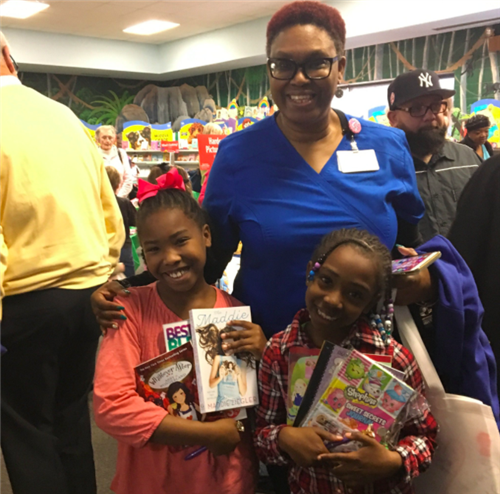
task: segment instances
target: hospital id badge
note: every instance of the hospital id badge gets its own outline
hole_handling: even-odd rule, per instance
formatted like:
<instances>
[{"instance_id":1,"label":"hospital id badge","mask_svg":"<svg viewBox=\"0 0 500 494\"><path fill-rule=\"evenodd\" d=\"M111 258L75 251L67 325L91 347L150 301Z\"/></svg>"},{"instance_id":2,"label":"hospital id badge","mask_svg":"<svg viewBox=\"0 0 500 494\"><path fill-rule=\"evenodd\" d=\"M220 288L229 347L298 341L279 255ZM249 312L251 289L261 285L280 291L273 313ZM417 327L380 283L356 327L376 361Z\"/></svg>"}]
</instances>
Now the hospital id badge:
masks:
<instances>
[{"instance_id":1,"label":"hospital id badge","mask_svg":"<svg viewBox=\"0 0 500 494\"><path fill-rule=\"evenodd\" d=\"M377 171L380 169L376 154L372 148L368 150L350 151L337 151L338 168L340 172L347 174L348 173L370 172Z\"/></svg>"}]
</instances>

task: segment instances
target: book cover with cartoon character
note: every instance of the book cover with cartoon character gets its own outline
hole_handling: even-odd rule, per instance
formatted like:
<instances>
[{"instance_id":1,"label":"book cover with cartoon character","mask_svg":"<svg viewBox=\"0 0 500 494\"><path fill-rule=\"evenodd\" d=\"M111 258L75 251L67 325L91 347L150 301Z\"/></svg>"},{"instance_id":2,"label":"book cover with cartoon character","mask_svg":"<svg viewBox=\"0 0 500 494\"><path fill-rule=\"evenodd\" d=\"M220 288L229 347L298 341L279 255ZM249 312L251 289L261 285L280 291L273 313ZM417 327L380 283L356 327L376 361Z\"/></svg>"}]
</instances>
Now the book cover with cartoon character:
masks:
<instances>
[{"instance_id":1,"label":"book cover with cartoon character","mask_svg":"<svg viewBox=\"0 0 500 494\"><path fill-rule=\"evenodd\" d=\"M196 309L190 311L190 323L196 370L198 378L197 383L201 412L206 413L243 407L249 407L258 404L258 397L256 363L254 357L248 351L234 354L225 352L222 348L221 334L241 329L236 327L230 327L226 324L235 320L251 321L251 314L249 306L212 309Z\"/></svg>"},{"instance_id":2,"label":"book cover with cartoon character","mask_svg":"<svg viewBox=\"0 0 500 494\"><path fill-rule=\"evenodd\" d=\"M388 432L403 408L415 394L414 390L393 375L389 369L358 352L354 349L335 375L327 388L322 394L319 400L307 416L305 425L311 423L315 425L328 424L327 430L340 432L347 428L356 431L364 431L370 427L379 442L383 442Z\"/></svg>"},{"instance_id":3,"label":"book cover with cartoon character","mask_svg":"<svg viewBox=\"0 0 500 494\"><path fill-rule=\"evenodd\" d=\"M164 408L171 414L189 420L201 420L197 391L193 349L191 343L187 343L179 347L138 365L135 369L137 384L137 391L144 399Z\"/></svg>"}]
</instances>

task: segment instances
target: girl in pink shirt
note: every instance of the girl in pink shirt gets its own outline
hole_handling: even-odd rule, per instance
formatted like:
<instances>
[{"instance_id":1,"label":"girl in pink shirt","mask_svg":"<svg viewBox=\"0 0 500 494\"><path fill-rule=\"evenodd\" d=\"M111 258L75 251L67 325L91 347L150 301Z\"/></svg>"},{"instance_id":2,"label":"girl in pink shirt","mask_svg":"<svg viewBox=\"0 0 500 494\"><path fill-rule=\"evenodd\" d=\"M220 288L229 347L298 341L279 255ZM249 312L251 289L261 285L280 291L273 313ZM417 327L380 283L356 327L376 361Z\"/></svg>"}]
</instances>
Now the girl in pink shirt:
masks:
<instances>
[{"instance_id":1,"label":"girl in pink shirt","mask_svg":"<svg viewBox=\"0 0 500 494\"><path fill-rule=\"evenodd\" d=\"M130 295L119 299L127 316L118 329L110 329L104 339L98 356L94 387L94 408L96 425L118 440L117 472L110 488L117 494L173 493L186 494L253 494L255 490L256 466L250 431L239 433L234 419L222 419L215 422L203 422L183 419L150 402L146 402L137 392L134 367L167 351L163 335L163 325L188 319L189 310L197 308L219 308L241 305L236 299L206 283L203 274L207 249L211 244L211 235L204 213L193 198L185 191L182 179L175 169L158 179L158 186L140 181L138 196L142 202L137 217L137 226L148 269L158 281L150 285L130 289ZM209 449L187 461L187 456L201 447L205 446ZM261 335L262 331L259 326L246 327L248 334ZM244 348L260 356L261 348L249 348L247 344Z\"/></svg>"}]
</instances>

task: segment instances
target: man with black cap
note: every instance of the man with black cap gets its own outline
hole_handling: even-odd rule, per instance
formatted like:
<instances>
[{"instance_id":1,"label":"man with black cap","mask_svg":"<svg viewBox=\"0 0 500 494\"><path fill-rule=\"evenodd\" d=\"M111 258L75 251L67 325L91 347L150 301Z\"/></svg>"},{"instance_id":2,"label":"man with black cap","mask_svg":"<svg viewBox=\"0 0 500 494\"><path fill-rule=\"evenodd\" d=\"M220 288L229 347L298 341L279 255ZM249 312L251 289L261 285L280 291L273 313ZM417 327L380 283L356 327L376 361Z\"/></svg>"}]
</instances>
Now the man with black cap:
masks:
<instances>
[{"instance_id":1,"label":"man with black cap","mask_svg":"<svg viewBox=\"0 0 500 494\"><path fill-rule=\"evenodd\" d=\"M455 94L455 91L441 88L438 74L423 68L399 75L388 87L388 99L389 105L388 118L391 125L405 132L414 161L418 188L426 209L425 215L419 224L419 230L424 242L439 234L446 236L454 219L458 199L463 189L482 161L469 147L446 140L447 125L445 117L448 105L446 100Z\"/></svg>"}]
</instances>

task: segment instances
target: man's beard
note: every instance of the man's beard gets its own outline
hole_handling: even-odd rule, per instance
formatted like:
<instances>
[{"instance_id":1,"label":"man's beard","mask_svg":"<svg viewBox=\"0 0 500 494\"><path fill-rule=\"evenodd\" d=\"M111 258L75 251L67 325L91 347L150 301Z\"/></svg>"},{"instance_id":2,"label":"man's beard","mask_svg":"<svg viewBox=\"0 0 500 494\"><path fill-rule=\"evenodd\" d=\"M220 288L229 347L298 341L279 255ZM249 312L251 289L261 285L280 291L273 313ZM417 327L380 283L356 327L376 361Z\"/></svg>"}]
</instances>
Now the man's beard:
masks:
<instances>
[{"instance_id":1,"label":"man's beard","mask_svg":"<svg viewBox=\"0 0 500 494\"><path fill-rule=\"evenodd\" d=\"M427 127L419 129L416 133L405 129L406 137L412 154L419 157L423 157L434 154L441 148L445 141L446 131L447 131L446 127Z\"/></svg>"}]
</instances>

